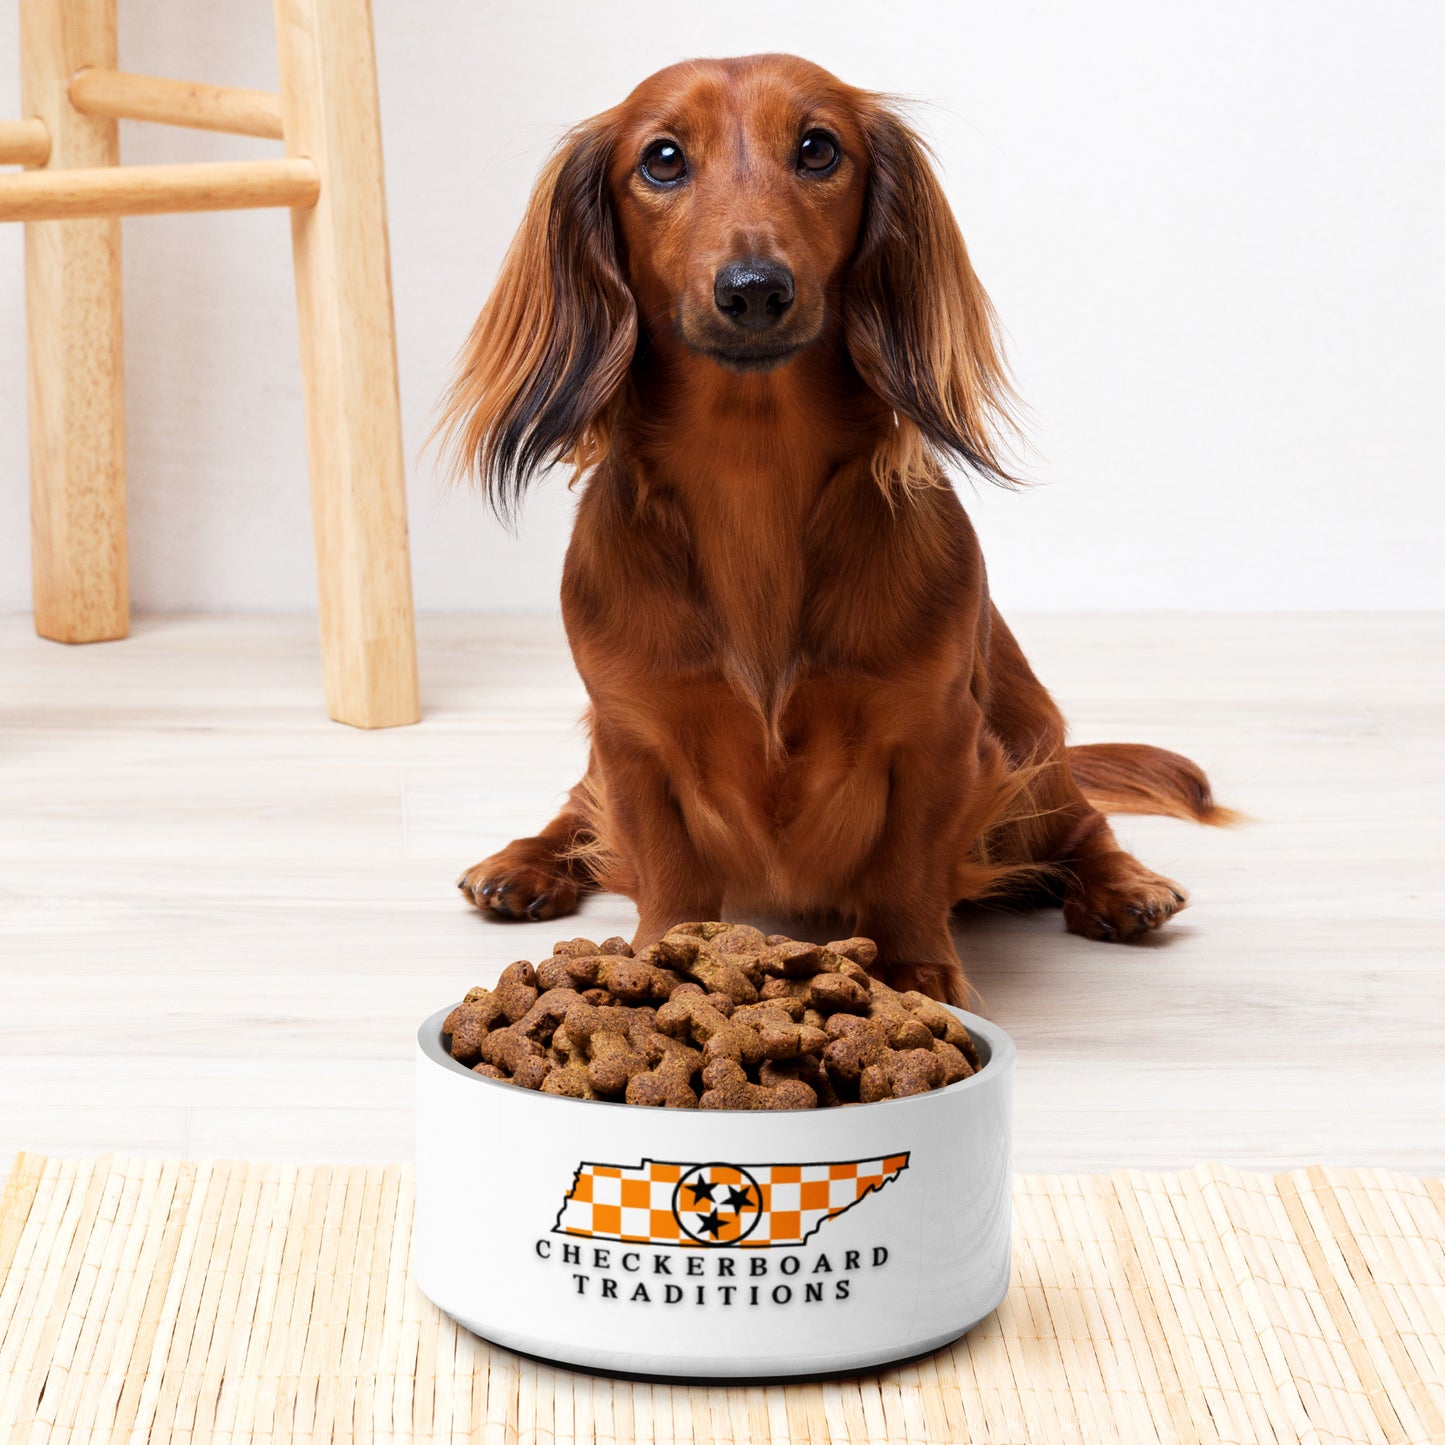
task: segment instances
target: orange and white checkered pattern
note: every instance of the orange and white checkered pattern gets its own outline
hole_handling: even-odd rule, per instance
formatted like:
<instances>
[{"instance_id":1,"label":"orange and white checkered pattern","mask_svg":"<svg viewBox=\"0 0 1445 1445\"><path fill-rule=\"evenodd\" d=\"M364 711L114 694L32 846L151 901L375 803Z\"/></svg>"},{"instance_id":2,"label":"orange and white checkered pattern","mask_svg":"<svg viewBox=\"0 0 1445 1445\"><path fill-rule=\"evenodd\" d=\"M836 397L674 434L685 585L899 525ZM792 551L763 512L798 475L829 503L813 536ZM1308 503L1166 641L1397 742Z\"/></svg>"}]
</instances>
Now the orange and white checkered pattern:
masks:
<instances>
[{"instance_id":1,"label":"orange and white checkered pattern","mask_svg":"<svg viewBox=\"0 0 1445 1445\"><path fill-rule=\"evenodd\" d=\"M800 1245L831 1219L896 1178L908 1166L908 1153L873 1159L816 1163L738 1165L727 1163L700 1164L644 1160L634 1167L582 1162L560 1209L554 1233L637 1243L755 1248Z\"/></svg>"}]
</instances>

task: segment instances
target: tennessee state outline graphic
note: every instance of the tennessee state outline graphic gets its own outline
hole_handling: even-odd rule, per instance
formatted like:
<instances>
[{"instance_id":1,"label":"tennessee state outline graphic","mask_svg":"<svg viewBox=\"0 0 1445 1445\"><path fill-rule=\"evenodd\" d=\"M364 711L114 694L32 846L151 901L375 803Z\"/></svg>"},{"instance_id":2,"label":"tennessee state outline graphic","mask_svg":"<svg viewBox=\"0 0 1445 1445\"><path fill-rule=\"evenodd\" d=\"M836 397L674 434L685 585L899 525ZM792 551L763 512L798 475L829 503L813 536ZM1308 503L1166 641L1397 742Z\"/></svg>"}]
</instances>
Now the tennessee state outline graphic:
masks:
<instances>
[{"instance_id":1,"label":"tennessee state outline graphic","mask_svg":"<svg viewBox=\"0 0 1445 1445\"><path fill-rule=\"evenodd\" d=\"M825 1224L896 1179L909 1165L908 1151L879 1158L846 1161L779 1164L694 1163L645 1159L633 1167L582 1161L557 1217L552 1233L623 1242L680 1246L761 1248L802 1245Z\"/></svg>"}]
</instances>

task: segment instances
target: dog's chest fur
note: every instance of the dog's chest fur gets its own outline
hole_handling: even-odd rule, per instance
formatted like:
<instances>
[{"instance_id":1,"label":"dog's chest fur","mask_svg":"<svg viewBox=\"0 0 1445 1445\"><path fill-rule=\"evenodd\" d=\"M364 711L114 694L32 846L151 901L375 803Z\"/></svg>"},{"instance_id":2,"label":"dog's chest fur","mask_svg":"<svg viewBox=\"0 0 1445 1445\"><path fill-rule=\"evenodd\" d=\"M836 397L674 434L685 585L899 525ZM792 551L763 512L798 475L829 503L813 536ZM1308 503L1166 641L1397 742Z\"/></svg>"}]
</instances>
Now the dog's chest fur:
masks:
<instances>
[{"instance_id":1,"label":"dog's chest fur","mask_svg":"<svg viewBox=\"0 0 1445 1445\"><path fill-rule=\"evenodd\" d=\"M564 613L577 662L592 698L594 726L620 731L660 762L699 854L727 877L735 893L758 901L823 899L863 868L887 821L891 770L900 753L930 737L946 744L971 660L957 654L957 628L939 625L943 613L965 610L983 582L971 533L951 491L888 508L870 478L840 472L807 490L785 475L759 486L755 468L739 479L711 473L685 492L654 485L642 506L608 506L604 495L584 495L564 580ZM624 578L625 607L608 604L596 570L609 556Z\"/></svg>"}]
</instances>

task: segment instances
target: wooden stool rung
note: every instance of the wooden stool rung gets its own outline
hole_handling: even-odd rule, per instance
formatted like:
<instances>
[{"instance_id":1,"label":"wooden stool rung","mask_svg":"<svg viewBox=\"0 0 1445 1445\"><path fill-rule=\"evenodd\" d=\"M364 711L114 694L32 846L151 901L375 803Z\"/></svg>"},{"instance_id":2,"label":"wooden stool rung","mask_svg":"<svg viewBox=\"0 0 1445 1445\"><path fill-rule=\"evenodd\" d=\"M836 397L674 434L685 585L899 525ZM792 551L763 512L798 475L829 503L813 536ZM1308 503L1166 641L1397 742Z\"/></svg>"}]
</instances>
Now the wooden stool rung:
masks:
<instances>
[{"instance_id":1,"label":"wooden stool rung","mask_svg":"<svg viewBox=\"0 0 1445 1445\"><path fill-rule=\"evenodd\" d=\"M167 79L89 66L78 71L69 81L70 104L83 113L113 118L153 122L279 140L283 138L281 102L278 93Z\"/></svg>"},{"instance_id":2,"label":"wooden stool rung","mask_svg":"<svg viewBox=\"0 0 1445 1445\"><path fill-rule=\"evenodd\" d=\"M0 165L44 166L48 162L51 146L48 126L39 117L12 121L0 121Z\"/></svg>"},{"instance_id":3,"label":"wooden stool rung","mask_svg":"<svg viewBox=\"0 0 1445 1445\"><path fill-rule=\"evenodd\" d=\"M0 221L32 221L273 207L311 207L320 195L320 177L316 165L302 156L263 160L40 170L0 178Z\"/></svg>"}]
</instances>

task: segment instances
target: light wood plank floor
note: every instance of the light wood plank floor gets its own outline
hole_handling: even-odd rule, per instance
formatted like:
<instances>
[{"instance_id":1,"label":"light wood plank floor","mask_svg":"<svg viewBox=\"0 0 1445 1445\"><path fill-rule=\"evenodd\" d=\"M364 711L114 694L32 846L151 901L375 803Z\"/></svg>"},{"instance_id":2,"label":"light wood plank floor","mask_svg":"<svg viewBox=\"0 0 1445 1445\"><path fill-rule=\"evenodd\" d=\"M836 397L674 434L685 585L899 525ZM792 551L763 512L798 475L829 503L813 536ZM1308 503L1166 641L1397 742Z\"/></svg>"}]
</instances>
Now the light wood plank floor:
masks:
<instances>
[{"instance_id":1,"label":"light wood plank floor","mask_svg":"<svg viewBox=\"0 0 1445 1445\"><path fill-rule=\"evenodd\" d=\"M411 1153L411 1038L418 1020L516 957L538 957L554 937L631 931L634 913L621 898L592 897L576 920L533 926L486 922L463 905L452 884L462 867L545 819L582 765L581 692L555 621L491 616L422 621L423 724L369 735L327 722L321 710L315 624L305 618L152 618L124 643L73 649L35 640L26 618L0 618L0 1149L383 1161ZM1441 884L1445 778L1445 618L1422 616L1170 616L1014 618L1037 669L1066 706L1077 740L1147 740L1189 752L1211 769L1220 797L1257 820L1227 833L1161 820L1121 820L1120 831L1149 863L1191 887L1194 906L1156 942L1135 948L1092 944L1064 934L1057 912L963 920L957 941L990 1012L1019 1042L1016 1164L1032 1171L1174 1166L1210 1159L1269 1169L1322 1160L1445 1173L1445 897Z\"/></svg>"}]
</instances>

